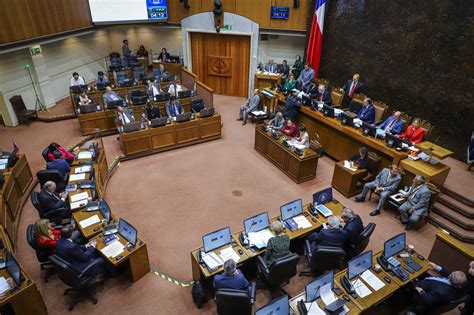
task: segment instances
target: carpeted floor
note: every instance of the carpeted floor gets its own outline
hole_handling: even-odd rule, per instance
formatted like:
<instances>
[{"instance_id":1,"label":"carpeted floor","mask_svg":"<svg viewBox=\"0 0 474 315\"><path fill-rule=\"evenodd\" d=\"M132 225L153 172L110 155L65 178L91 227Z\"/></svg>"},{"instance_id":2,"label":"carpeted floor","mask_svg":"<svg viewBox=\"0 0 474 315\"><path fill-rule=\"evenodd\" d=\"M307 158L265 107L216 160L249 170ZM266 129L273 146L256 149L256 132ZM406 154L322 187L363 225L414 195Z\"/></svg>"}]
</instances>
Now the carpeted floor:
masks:
<instances>
[{"instance_id":1,"label":"carpeted floor","mask_svg":"<svg viewBox=\"0 0 474 315\"><path fill-rule=\"evenodd\" d=\"M216 110L222 114L223 124L223 138L219 140L137 159L121 163L108 185L105 197L117 216L125 218L138 229L140 237L147 243L151 266L184 281L191 280L190 250L201 246L201 235L229 225L233 231L241 230L244 219L265 210L272 216L279 214L279 206L298 197L307 203L315 191L330 186L335 161L325 157L319 160L317 179L298 185L254 150L254 125L241 126L235 119L243 98L215 96ZM130 286L123 276L109 280L97 290L98 305L93 305L86 300L75 307L74 314L97 312L103 314L189 314L215 313L214 302L210 301L202 310L197 310L191 299L190 288L182 288L151 273ZM42 281L34 252L25 241L26 225L34 222L38 215L28 200L23 210L18 234L18 256L23 265L38 284L50 314L67 314L67 298L61 294L65 287L55 275L46 284ZM47 124L35 123L28 129L22 126L15 129L16 140L22 143L31 165L36 170L43 164L40 152L46 144L53 140L62 143L70 143L80 136L75 119ZM364 223L375 222L377 226L368 248L377 251L381 250L383 241L404 230L395 218L393 212L385 212L374 219L367 214L376 205L370 202L362 204L346 199L336 192L335 197L361 215ZM418 252L427 256L433 243L436 229L428 224L417 231L408 231L408 242L414 245ZM310 281L309 277L295 277L286 288L291 295L302 292L306 283ZM103 139L107 154L117 153L116 135ZM267 303L269 295L267 290L258 290L256 307ZM0 145L5 147L5 143L2 130ZM13 132L8 131L8 137L13 137Z\"/></svg>"}]
</instances>

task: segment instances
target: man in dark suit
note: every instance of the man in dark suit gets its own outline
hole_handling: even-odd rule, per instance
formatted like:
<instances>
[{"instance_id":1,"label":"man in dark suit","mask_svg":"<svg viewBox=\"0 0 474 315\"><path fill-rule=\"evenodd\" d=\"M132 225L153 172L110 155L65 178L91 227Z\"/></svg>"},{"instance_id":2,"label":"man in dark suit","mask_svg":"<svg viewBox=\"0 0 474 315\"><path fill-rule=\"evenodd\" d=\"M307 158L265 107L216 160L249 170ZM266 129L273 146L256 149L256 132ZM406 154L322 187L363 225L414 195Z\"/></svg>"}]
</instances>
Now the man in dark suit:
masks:
<instances>
[{"instance_id":1,"label":"man in dark suit","mask_svg":"<svg viewBox=\"0 0 474 315\"><path fill-rule=\"evenodd\" d=\"M429 261L429 267L439 273L442 277L437 277L431 276L424 279L413 284L416 291L413 296L413 303L407 314L425 314L461 297L464 293L464 287L468 281L465 273L461 271L455 271L450 273L449 271Z\"/></svg>"},{"instance_id":2,"label":"man in dark suit","mask_svg":"<svg viewBox=\"0 0 474 315\"><path fill-rule=\"evenodd\" d=\"M287 60L283 60L281 65L278 66L277 72L281 74L283 80L286 80L288 78L289 74L289 67L287 63Z\"/></svg>"},{"instance_id":3,"label":"man in dark suit","mask_svg":"<svg viewBox=\"0 0 474 315\"><path fill-rule=\"evenodd\" d=\"M474 260L470 262L468 271L467 280L467 284L464 291L470 296L469 300L465 303L464 307L460 307L461 315L470 315L474 314Z\"/></svg>"},{"instance_id":4,"label":"man in dark suit","mask_svg":"<svg viewBox=\"0 0 474 315\"><path fill-rule=\"evenodd\" d=\"M340 224L340 220L335 216L329 216L327 224L327 228L324 228L318 232L312 234L308 236L311 246L311 251L313 251L319 246L332 246L337 247L344 248L347 238L347 233L341 228Z\"/></svg>"},{"instance_id":5,"label":"man in dark suit","mask_svg":"<svg viewBox=\"0 0 474 315\"><path fill-rule=\"evenodd\" d=\"M314 94L313 100L317 102L319 104L331 105L332 103L332 101L331 94L327 91L325 86L323 85L319 85L315 95Z\"/></svg>"},{"instance_id":6,"label":"man in dark suit","mask_svg":"<svg viewBox=\"0 0 474 315\"><path fill-rule=\"evenodd\" d=\"M358 111L357 115L360 120L368 124L374 124L375 122L375 108L372 103L372 100L369 98L364 99L364 100L362 108Z\"/></svg>"},{"instance_id":7,"label":"man in dark suit","mask_svg":"<svg viewBox=\"0 0 474 315\"><path fill-rule=\"evenodd\" d=\"M47 181L44 185L39 195L39 202L45 212L43 215L51 211L56 210L60 208L64 208L62 217L66 218L71 216L69 209L69 204L66 200L68 194L64 193L58 194L56 191L56 184L51 181Z\"/></svg>"},{"instance_id":8,"label":"man in dark suit","mask_svg":"<svg viewBox=\"0 0 474 315\"><path fill-rule=\"evenodd\" d=\"M58 150L56 150L52 152L55 159L56 160L50 161L47 164L46 169L51 170L57 170L66 181L68 175L70 171L70 166L68 162L64 159L63 158L62 154L63 153Z\"/></svg>"},{"instance_id":9,"label":"man in dark suit","mask_svg":"<svg viewBox=\"0 0 474 315\"><path fill-rule=\"evenodd\" d=\"M94 268L92 268L86 272L86 275L93 277L101 273L102 273L105 262L103 258L97 256L95 250L97 242L95 239L85 245L79 245L73 242L72 237L74 229L71 225L66 225L61 230L61 237L57 240L56 247L56 253L70 264L73 269L79 273L82 273L93 261L97 261L101 264Z\"/></svg>"},{"instance_id":10,"label":"man in dark suit","mask_svg":"<svg viewBox=\"0 0 474 315\"><path fill-rule=\"evenodd\" d=\"M342 212L341 218L344 223L343 231L347 234L347 245L355 245L355 242L360 234L361 234L364 228L363 223L359 215L357 215L350 209L344 208Z\"/></svg>"},{"instance_id":11,"label":"man in dark suit","mask_svg":"<svg viewBox=\"0 0 474 315\"><path fill-rule=\"evenodd\" d=\"M355 93L356 94L361 93L362 89L364 85L359 81L360 77L359 74L354 74L352 80L348 80L345 84L342 89L345 92L344 97L342 103L343 107L348 107Z\"/></svg>"},{"instance_id":12,"label":"man in dark suit","mask_svg":"<svg viewBox=\"0 0 474 315\"><path fill-rule=\"evenodd\" d=\"M224 274L219 274L214 277L213 283L215 290L222 289L249 290L249 283L241 271L236 268L236 264L233 259L229 259L224 262Z\"/></svg>"},{"instance_id":13,"label":"man in dark suit","mask_svg":"<svg viewBox=\"0 0 474 315\"><path fill-rule=\"evenodd\" d=\"M170 98L170 102L167 102L165 106L166 113L168 117L176 117L176 116L184 113L184 110L180 102L178 100L177 102L176 96L171 96Z\"/></svg>"},{"instance_id":14,"label":"man in dark suit","mask_svg":"<svg viewBox=\"0 0 474 315\"><path fill-rule=\"evenodd\" d=\"M299 110L301 106L301 104L298 99L297 96L297 92L293 91L287 96L285 106L283 110L283 115L285 118L289 118L293 121L297 121L298 119Z\"/></svg>"}]
</instances>

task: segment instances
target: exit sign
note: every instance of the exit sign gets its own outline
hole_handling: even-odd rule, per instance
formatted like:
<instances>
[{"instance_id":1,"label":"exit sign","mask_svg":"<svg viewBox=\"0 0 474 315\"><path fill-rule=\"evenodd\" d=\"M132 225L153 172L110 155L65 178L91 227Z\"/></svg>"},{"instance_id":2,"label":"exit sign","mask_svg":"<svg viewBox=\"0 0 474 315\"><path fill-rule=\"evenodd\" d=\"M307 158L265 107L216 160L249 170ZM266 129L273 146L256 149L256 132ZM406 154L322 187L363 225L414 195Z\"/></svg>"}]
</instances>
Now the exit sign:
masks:
<instances>
[{"instance_id":1,"label":"exit sign","mask_svg":"<svg viewBox=\"0 0 474 315\"><path fill-rule=\"evenodd\" d=\"M41 54L41 47L39 46L33 46L35 47L31 47L30 50L32 56L38 55Z\"/></svg>"}]
</instances>

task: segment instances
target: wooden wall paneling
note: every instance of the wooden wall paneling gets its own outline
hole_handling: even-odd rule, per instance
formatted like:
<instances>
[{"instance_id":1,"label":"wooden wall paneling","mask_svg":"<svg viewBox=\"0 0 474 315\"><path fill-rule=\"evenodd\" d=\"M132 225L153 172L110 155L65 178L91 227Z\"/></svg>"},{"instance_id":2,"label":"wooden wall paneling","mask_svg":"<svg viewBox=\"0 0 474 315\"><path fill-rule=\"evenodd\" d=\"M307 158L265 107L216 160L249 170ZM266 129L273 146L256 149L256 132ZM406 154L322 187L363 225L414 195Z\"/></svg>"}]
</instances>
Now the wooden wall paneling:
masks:
<instances>
[{"instance_id":1,"label":"wooden wall paneling","mask_svg":"<svg viewBox=\"0 0 474 315\"><path fill-rule=\"evenodd\" d=\"M168 16L169 14L168 22L180 23L182 19L188 16L198 13L202 12L201 5L201 0L189 0L190 9L184 9L183 3L179 2L179 0L168 0Z\"/></svg>"},{"instance_id":2,"label":"wooden wall paneling","mask_svg":"<svg viewBox=\"0 0 474 315\"><path fill-rule=\"evenodd\" d=\"M42 36L55 33L62 32L67 30L62 8L61 0L28 0L28 4L30 8L32 17L37 31L37 36Z\"/></svg>"},{"instance_id":3,"label":"wooden wall paneling","mask_svg":"<svg viewBox=\"0 0 474 315\"><path fill-rule=\"evenodd\" d=\"M270 22L270 28L287 29L306 30L306 26L308 18L308 16L312 10L310 10L311 5L312 1L300 1L299 8L293 8L293 0L273 0L271 5L278 6L286 6L290 8L289 19L285 20L271 19Z\"/></svg>"},{"instance_id":4,"label":"wooden wall paneling","mask_svg":"<svg viewBox=\"0 0 474 315\"><path fill-rule=\"evenodd\" d=\"M89 27L93 26L91 19L89 7L88 0L62 0L61 2L64 18L66 25L67 30L71 30Z\"/></svg>"},{"instance_id":5,"label":"wooden wall paneling","mask_svg":"<svg viewBox=\"0 0 474 315\"><path fill-rule=\"evenodd\" d=\"M1 23L0 32L0 44L4 44L9 42L18 41L37 36L34 23L30 11L27 0L17 0L13 1L9 0L0 0L0 19Z\"/></svg>"},{"instance_id":6,"label":"wooden wall paneling","mask_svg":"<svg viewBox=\"0 0 474 315\"><path fill-rule=\"evenodd\" d=\"M237 0L236 3L236 14L244 16L258 23L261 28L270 28L270 9L272 2L271 0Z\"/></svg>"},{"instance_id":7,"label":"wooden wall paneling","mask_svg":"<svg viewBox=\"0 0 474 315\"><path fill-rule=\"evenodd\" d=\"M236 2L241 0L222 0L222 10L225 12L235 13L236 11ZM212 11L214 10L214 0L202 0L201 8L203 12Z\"/></svg>"}]
</instances>

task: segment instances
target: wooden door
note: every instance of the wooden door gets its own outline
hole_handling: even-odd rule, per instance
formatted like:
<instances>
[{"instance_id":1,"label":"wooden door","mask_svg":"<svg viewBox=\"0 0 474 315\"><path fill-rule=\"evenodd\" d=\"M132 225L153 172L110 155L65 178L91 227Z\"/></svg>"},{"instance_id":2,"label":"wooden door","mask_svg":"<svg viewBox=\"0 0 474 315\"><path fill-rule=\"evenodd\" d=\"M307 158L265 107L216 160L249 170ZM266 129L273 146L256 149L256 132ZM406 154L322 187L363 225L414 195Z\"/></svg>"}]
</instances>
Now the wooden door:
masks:
<instances>
[{"instance_id":1,"label":"wooden door","mask_svg":"<svg viewBox=\"0 0 474 315\"><path fill-rule=\"evenodd\" d=\"M191 33L192 72L198 76L199 80L214 89L214 93L225 95L247 97L248 95L250 59L250 36L230 35L203 33Z\"/></svg>"}]
</instances>

